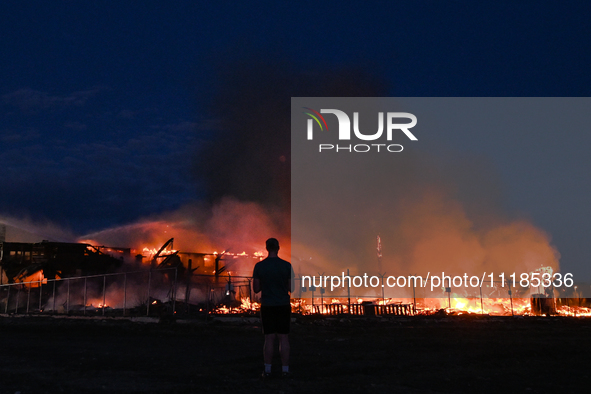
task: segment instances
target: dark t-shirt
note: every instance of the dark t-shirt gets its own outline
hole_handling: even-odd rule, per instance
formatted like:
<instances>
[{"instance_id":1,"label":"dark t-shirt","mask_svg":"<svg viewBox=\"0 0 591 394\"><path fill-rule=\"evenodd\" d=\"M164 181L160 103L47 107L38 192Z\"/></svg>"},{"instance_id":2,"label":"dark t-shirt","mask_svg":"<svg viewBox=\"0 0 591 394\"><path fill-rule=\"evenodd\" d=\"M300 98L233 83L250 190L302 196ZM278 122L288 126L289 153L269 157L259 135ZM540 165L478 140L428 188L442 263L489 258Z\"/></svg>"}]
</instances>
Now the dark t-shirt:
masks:
<instances>
[{"instance_id":1,"label":"dark t-shirt","mask_svg":"<svg viewBox=\"0 0 591 394\"><path fill-rule=\"evenodd\" d=\"M290 292L292 273L292 267L290 263L278 257L268 257L255 265L252 278L260 280L261 292L261 306L273 306L290 305Z\"/></svg>"}]
</instances>

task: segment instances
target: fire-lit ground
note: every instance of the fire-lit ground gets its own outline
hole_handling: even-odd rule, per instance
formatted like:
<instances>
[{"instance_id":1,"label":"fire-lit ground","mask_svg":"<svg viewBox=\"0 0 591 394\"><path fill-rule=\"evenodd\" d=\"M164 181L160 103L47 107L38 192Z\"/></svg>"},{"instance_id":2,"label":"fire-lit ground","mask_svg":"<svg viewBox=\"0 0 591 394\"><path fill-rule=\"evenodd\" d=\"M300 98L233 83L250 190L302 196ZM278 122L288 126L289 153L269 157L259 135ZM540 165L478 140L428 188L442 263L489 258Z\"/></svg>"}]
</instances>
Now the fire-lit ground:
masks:
<instances>
[{"instance_id":1,"label":"fire-lit ground","mask_svg":"<svg viewBox=\"0 0 591 394\"><path fill-rule=\"evenodd\" d=\"M465 316L424 316L383 318L304 316L292 325L292 359L293 381L273 380L264 383L258 378L262 367L261 353L262 337L257 323L228 316L228 323L219 321L164 324L147 324L108 320L59 319L42 317L0 319L0 393L156 393L293 393L348 392L447 393L575 393L588 391L591 375L589 367L591 320L586 318L550 317L487 317Z\"/></svg>"}]
</instances>

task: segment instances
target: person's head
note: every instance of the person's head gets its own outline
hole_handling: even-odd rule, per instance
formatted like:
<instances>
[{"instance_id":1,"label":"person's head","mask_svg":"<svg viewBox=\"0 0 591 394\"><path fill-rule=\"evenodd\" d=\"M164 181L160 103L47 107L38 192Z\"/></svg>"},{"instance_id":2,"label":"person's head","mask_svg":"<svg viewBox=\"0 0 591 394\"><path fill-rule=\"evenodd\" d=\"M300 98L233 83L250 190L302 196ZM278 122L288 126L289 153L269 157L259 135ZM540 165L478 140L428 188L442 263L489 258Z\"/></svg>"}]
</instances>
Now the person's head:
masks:
<instances>
[{"instance_id":1,"label":"person's head","mask_svg":"<svg viewBox=\"0 0 591 394\"><path fill-rule=\"evenodd\" d=\"M276 252L275 253L279 251L279 243L277 239L273 238L269 238L266 242L266 250L271 253L274 252Z\"/></svg>"}]
</instances>

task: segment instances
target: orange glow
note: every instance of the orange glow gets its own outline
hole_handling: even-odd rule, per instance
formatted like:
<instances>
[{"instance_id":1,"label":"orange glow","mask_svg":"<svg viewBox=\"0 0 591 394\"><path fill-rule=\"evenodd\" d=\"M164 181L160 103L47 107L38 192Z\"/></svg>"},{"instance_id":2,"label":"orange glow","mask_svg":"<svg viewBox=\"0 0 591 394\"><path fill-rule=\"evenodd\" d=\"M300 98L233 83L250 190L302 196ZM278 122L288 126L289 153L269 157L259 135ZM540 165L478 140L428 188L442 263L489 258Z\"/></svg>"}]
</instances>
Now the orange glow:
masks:
<instances>
[{"instance_id":1,"label":"orange glow","mask_svg":"<svg viewBox=\"0 0 591 394\"><path fill-rule=\"evenodd\" d=\"M39 271L29 276L23 278L18 282L23 283L27 283L29 287L34 288L39 287L41 283L42 284L47 284L47 278L44 277L43 272L44 271Z\"/></svg>"},{"instance_id":2,"label":"orange glow","mask_svg":"<svg viewBox=\"0 0 591 394\"><path fill-rule=\"evenodd\" d=\"M153 248L145 247L142 249L142 253L151 258L158 253L159 249L160 248ZM177 250L168 249L160 252L160 256L164 256L172 254L177 252Z\"/></svg>"},{"instance_id":3,"label":"orange glow","mask_svg":"<svg viewBox=\"0 0 591 394\"><path fill-rule=\"evenodd\" d=\"M583 317L587 317L591 316L591 308L585 307L575 306L571 307L563 305L557 308L557 313L562 316Z\"/></svg>"},{"instance_id":4,"label":"orange glow","mask_svg":"<svg viewBox=\"0 0 591 394\"><path fill-rule=\"evenodd\" d=\"M109 306L103 303L102 299L95 299L91 300L87 300L87 302L85 306L88 309L97 309L108 308ZM93 305L97 305L96 307Z\"/></svg>"},{"instance_id":5,"label":"orange glow","mask_svg":"<svg viewBox=\"0 0 591 394\"><path fill-rule=\"evenodd\" d=\"M241 308L244 310L256 311L260 309L260 304L256 302L251 302L249 297L244 297L246 298L242 298L241 303Z\"/></svg>"}]
</instances>

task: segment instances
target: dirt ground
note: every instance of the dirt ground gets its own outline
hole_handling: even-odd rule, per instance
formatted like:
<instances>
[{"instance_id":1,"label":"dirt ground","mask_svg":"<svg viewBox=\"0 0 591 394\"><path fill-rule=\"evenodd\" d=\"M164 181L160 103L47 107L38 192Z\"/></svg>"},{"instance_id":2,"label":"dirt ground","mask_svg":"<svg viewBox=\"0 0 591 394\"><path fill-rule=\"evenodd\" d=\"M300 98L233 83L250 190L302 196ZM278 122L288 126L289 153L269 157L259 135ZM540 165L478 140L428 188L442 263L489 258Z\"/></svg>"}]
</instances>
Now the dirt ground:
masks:
<instances>
[{"instance_id":1,"label":"dirt ground","mask_svg":"<svg viewBox=\"0 0 591 394\"><path fill-rule=\"evenodd\" d=\"M591 319L544 317L425 316L421 317L363 318L299 318L292 326L292 380L274 379L263 381L259 377L262 370L262 336L258 324L252 319L204 322L140 323L121 320L70 319L43 317L0 317L0 393L258 393L555 393L588 392L591 385Z\"/></svg>"}]
</instances>

